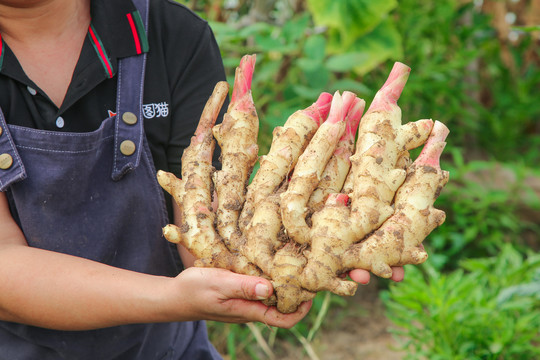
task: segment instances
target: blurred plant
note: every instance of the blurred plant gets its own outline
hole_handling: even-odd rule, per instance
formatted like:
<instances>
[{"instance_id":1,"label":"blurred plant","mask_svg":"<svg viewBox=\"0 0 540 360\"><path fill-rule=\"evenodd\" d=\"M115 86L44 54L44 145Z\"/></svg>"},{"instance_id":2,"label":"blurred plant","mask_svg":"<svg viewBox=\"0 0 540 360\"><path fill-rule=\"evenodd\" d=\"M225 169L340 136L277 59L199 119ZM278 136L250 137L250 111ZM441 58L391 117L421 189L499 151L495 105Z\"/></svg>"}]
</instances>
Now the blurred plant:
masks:
<instances>
[{"instance_id":1,"label":"blurred plant","mask_svg":"<svg viewBox=\"0 0 540 360\"><path fill-rule=\"evenodd\" d=\"M540 335L540 297L537 291L540 286L540 256L536 254L523 255L509 245L505 245L497 257L463 261L459 269L448 274L442 274L427 263L419 267L407 267L407 276L402 284L390 284L390 289L383 294L383 300L387 309L387 315L396 327L392 330L408 352L406 359L429 359L433 360L452 359L474 360L479 359L531 359L540 357L540 346L537 340Z\"/></svg>"},{"instance_id":2,"label":"blurred plant","mask_svg":"<svg viewBox=\"0 0 540 360\"><path fill-rule=\"evenodd\" d=\"M448 0L438 1L401 0L394 13L396 26L403 39L403 61L412 67L412 73L400 101L405 116L430 117L445 122L451 130L450 145L461 147L468 160L481 154L500 161L512 161L517 157L523 158L529 166L534 166L540 159L540 153L538 149L540 104L536 99L540 83L540 69L537 63L525 60L540 57L540 48L533 32L524 32L518 41L510 44L500 42L490 16L481 11L477 1ZM509 66L501 56L503 46L514 59L515 66ZM382 76L374 72L364 83L369 87ZM382 70L385 74L390 64ZM497 2L492 0L483 3Z\"/></svg>"},{"instance_id":3,"label":"blurred plant","mask_svg":"<svg viewBox=\"0 0 540 360\"><path fill-rule=\"evenodd\" d=\"M328 40L327 53L335 56L329 58L328 63L337 62L333 67L334 71L340 72L352 70L355 74L364 75L388 59L398 59L402 57L401 37L389 15L397 6L397 0L374 1L364 0L345 0L341 1L327 0L307 0L307 4L316 25L325 27Z\"/></svg>"},{"instance_id":4,"label":"blurred plant","mask_svg":"<svg viewBox=\"0 0 540 360\"><path fill-rule=\"evenodd\" d=\"M346 0L338 2L325 0L274 1L221 1L222 9L218 17L212 9L212 2L201 1L187 2L190 6L196 6L210 22L221 48L229 82L232 83L235 68L243 54L253 53L257 54L256 72L253 81L253 94L261 122L260 143L262 154L268 149L271 139L271 129L283 124L289 115L312 104L321 92L352 91L363 97L372 96L374 92L360 81L362 75L389 59L396 60L401 57L401 39L388 13L397 6L396 0L384 0L376 2L365 0ZM266 12L263 21L260 9L264 4Z\"/></svg>"},{"instance_id":5,"label":"blurred plant","mask_svg":"<svg viewBox=\"0 0 540 360\"><path fill-rule=\"evenodd\" d=\"M443 167L451 172L451 180L443 190L435 205L447 212L447 218L444 224L433 232L426 240L424 244L429 253L432 265L440 271L453 269L460 259L474 257L496 255L506 242L513 243L518 249L525 250L529 244L524 242L522 236L527 230L540 235L540 224L525 220L522 211L540 211L540 198L525 182L526 177L533 176L540 179L539 174L523 165L515 164L504 164L491 161L473 161L465 162L461 148L453 147L448 150L450 161L444 163Z\"/></svg>"}]
</instances>

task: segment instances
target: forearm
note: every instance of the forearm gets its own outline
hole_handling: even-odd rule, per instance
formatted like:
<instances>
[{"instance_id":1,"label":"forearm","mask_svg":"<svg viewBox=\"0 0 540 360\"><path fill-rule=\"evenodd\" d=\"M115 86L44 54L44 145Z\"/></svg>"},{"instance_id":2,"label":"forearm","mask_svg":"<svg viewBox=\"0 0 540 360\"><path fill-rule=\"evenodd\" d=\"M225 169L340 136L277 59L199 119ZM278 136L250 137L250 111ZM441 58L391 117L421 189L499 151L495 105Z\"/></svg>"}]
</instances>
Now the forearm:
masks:
<instances>
[{"instance_id":1,"label":"forearm","mask_svg":"<svg viewBox=\"0 0 540 360\"><path fill-rule=\"evenodd\" d=\"M124 324L195 320L204 319L231 322L260 321L272 326L291 327L307 314L310 304L306 303L298 313L283 315L274 308L268 308L258 301L271 295L271 284L265 279L235 274L226 270L195 268L187 269L175 278L159 277L116 268L82 258L34 248L28 246L22 232L10 216L6 197L0 192L0 320L15 322L60 330L81 330L94 329Z\"/></svg>"},{"instance_id":2,"label":"forearm","mask_svg":"<svg viewBox=\"0 0 540 360\"><path fill-rule=\"evenodd\" d=\"M88 260L67 255L33 248L23 245L3 245L0 250L0 318L4 320L28 324L47 328L67 330L80 330L106 327L123 324L166 321L165 316L168 312L164 309L167 290L172 279L143 274L116 268Z\"/></svg>"}]
</instances>

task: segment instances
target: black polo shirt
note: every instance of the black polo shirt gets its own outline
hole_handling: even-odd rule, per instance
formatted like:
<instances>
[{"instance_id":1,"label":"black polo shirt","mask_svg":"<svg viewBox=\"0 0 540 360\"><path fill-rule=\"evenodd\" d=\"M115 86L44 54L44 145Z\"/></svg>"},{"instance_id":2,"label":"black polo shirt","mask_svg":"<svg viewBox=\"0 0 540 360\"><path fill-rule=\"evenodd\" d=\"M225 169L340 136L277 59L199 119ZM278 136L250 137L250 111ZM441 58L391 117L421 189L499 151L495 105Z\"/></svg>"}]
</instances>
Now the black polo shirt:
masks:
<instances>
[{"instance_id":1,"label":"black polo shirt","mask_svg":"<svg viewBox=\"0 0 540 360\"><path fill-rule=\"evenodd\" d=\"M188 146L202 112L203 107L217 82L226 79L219 50L212 32L207 23L186 7L171 0L150 0L149 21L147 36L142 29L140 18L131 0L91 0L91 24L65 98L59 109L40 88L27 77L8 45L2 39L0 53L0 106L9 124L54 131L85 132L96 130L104 119L115 113L118 60L142 52L148 52L145 79L143 107L145 129L156 168L170 171L180 176L181 156L184 148ZM222 116L227 105L222 108Z\"/></svg>"}]
</instances>

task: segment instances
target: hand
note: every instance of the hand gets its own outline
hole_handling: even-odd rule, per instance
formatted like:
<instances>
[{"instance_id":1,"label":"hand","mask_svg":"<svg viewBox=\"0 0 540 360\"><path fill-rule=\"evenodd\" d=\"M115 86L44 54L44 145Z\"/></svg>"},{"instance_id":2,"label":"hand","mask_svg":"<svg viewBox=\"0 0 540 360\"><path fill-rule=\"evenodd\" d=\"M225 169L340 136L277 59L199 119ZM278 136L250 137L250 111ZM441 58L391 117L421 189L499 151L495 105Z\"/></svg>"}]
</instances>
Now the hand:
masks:
<instances>
[{"instance_id":1,"label":"hand","mask_svg":"<svg viewBox=\"0 0 540 360\"><path fill-rule=\"evenodd\" d=\"M350 278L354 281L365 285L369 283L370 279L370 274L368 271L361 269L356 269L349 272ZM398 282L402 281L404 278L404 267L392 267L393 272L391 278L393 281Z\"/></svg>"},{"instance_id":2,"label":"hand","mask_svg":"<svg viewBox=\"0 0 540 360\"><path fill-rule=\"evenodd\" d=\"M227 270L212 268L196 268L192 267L185 270L175 278L175 290L172 299L176 299L174 306L187 310L187 320L193 320L202 319L234 323L245 323L255 321L282 328L290 328L300 321L308 312L311 307L311 302L302 303L296 312L289 314L279 313L275 307L268 307L260 301L269 297L273 291L270 281L257 277L237 274Z\"/></svg>"}]
</instances>

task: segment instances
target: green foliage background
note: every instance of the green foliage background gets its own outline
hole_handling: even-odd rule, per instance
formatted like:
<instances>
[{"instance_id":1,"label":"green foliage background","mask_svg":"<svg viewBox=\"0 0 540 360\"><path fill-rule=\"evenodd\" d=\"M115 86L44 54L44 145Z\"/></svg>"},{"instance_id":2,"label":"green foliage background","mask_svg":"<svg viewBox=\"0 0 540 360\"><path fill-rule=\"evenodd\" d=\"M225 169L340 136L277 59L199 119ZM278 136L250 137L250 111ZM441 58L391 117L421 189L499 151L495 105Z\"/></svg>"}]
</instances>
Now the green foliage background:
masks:
<instances>
[{"instance_id":1,"label":"green foliage background","mask_svg":"<svg viewBox=\"0 0 540 360\"><path fill-rule=\"evenodd\" d=\"M425 118L439 119L451 130L441 167L450 171L451 179L435 205L448 213L445 224L433 232L424 243L431 257L425 265L409 268L404 283L389 285L381 294L410 358L449 359L529 359L538 356L540 304L538 283L540 264L533 252L540 248L540 190L538 165L540 161L540 23L510 27L512 39L501 36L501 29L486 9L500 5L505 1L423 0L228 0L214 1L182 1L210 21L220 47L231 85L236 65L244 54L258 54L252 89L261 122L260 145L262 155L269 149L272 128L282 124L290 114L313 103L321 92L354 91L369 104L396 60L408 65L413 69L400 101L404 122ZM235 358L243 352L254 358L269 358L272 354L261 350L265 341L270 351L279 337L292 338L313 359L309 346L330 305L344 304L340 298L320 294L308 318L291 331L269 331L264 327L248 328L238 325L224 325L229 357ZM532 6L533 0L508 1L522 10L518 23Z\"/></svg>"}]
</instances>

